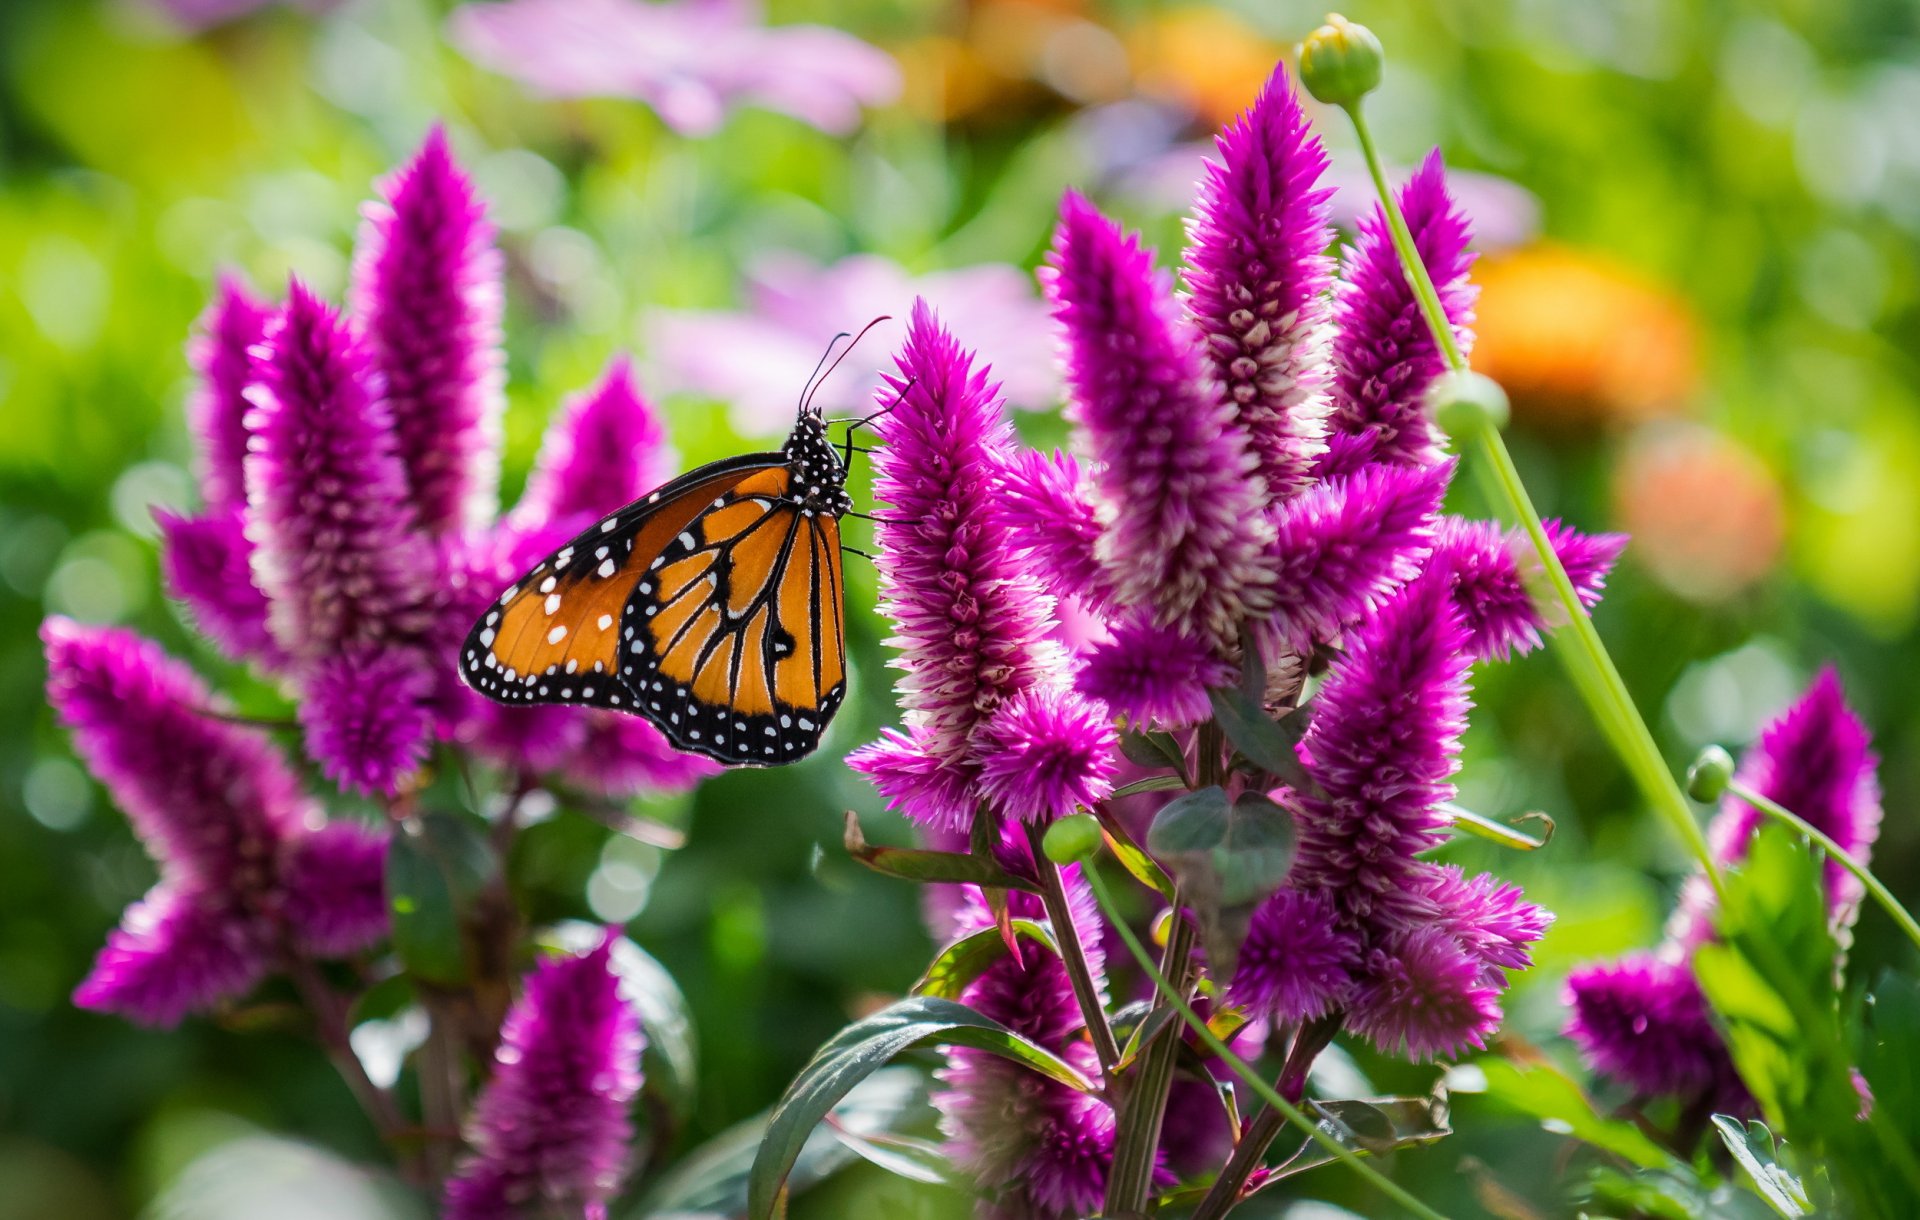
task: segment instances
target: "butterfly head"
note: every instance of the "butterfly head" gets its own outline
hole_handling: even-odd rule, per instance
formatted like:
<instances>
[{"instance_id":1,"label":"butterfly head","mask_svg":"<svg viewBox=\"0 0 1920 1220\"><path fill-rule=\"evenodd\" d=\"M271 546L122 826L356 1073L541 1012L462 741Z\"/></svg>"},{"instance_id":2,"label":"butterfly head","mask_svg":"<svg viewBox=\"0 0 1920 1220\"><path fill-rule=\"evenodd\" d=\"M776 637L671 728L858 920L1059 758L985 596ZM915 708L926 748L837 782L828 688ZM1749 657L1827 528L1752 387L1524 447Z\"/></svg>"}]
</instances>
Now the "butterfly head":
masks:
<instances>
[{"instance_id":1,"label":"butterfly head","mask_svg":"<svg viewBox=\"0 0 1920 1220\"><path fill-rule=\"evenodd\" d=\"M803 410L782 450L787 460L794 494L806 507L838 517L852 509L852 499L845 487L848 473L840 454L830 442L824 422L819 413Z\"/></svg>"}]
</instances>

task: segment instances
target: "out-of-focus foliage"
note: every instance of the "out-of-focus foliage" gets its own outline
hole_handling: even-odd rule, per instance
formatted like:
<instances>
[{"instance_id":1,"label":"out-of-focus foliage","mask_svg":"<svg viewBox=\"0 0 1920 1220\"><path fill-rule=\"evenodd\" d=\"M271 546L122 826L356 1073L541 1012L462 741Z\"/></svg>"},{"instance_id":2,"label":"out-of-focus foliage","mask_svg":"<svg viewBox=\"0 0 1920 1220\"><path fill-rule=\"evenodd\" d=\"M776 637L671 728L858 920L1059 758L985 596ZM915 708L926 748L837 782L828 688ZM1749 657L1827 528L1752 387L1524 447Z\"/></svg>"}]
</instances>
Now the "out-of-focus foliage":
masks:
<instances>
[{"instance_id":1,"label":"out-of-focus foliage","mask_svg":"<svg viewBox=\"0 0 1920 1220\"><path fill-rule=\"evenodd\" d=\"M150 509L187 500L184 340L222 267L276 291L290 270L337 297L356 203L441 118L492 202L509 258L509 483L517 483L551 409L621 347L656 366L654 309L740 309L755 259L783 249L822 263L871 251L917 275L988 262L1034 265L1065 185L1084 187L1170 250L1198 163L1194 140L1240 106L1322 8L1293 0L1206 5L1060 0L772 0L773 20L833 23L898 54L906 95L845 140L769 112L742 111L707 140L682 139L632 101L542 101L464 60L444 41L445 6L420 0L360 0L317 14L278 7L192 35L168 25L145 0L15 0L0 6L0 1183L0 1218L40 1216L210 1215L221 1162L311 1178L317 1214L376 1214L379 1188L283 1137L371 1155L373 1138L325 1061L283 1027L271 989L248 1009L162 1037L71 1008L66 997L122 908L152 881L151 866L50 723L34 626L48 611L139 626L209 668L217 663L158 593ZM1904 812L1920 805L1920 367L1920 11L1898 0L1728 6L1696 0L1402 0L1349 7L1385 41L1393 66L1371 112L1389 158L1406 166L1437 142L1453 166L1496 176L1479 221L1502 247L1487 254L1481 352L1514 391L1514 445L1541 506L1586 528L1636 531L1598 622L1673 761L1710 741L1741 744L1830 658L1879 741L1889 816L1875 866L1898 894L1916 894L1920 839ZM906 991L929 958L914 890L856 867L839 847L843 810L885 827L875 796L838 759L889 717L878 622L862 609L853 622L853 696L816 759L784 772L727 774L678 807L642 811L688 827L687 846L668 853L578 818L546 819L526 833L514 870L538 917L623 921L686 992L699 1042L699 1078L680 1148L759 1113L834 1030ZM1519 855L1457 840L1448 857L1509 873L1559 918L1512 1001L1509 1029L1566 1066L1558 983L1571 963L1652 943L1684 858L1651 823L1552 659L1481 669L1463 805L1494 816L1546 808L1559 828L1548 848ZM1562 1207L1564 1137L1540 1126L1492 1065L1454 1073L1454 1137L1393 1166L1397 1177L1442 1210L1469 1212L1515 1197L1546 1214ZM799 1215L965 1214L956 1197L857 1166L800 1199ZM725 404L680 396L668 404L686 463L742 447ZM1868 911L1849 954L1853 979L1908 961L1880 912ZM1432 1072L1336 1058L1383 1093L1422 1093ZM849 602L872 606L872 571L853 562ZM1332 1198L1357 1188L1325 1174L1303 1188ZM821 317L819 341L866 318ZM1035 413L1021 427L1051 439L1058 422Z\"/></svg>"}]
</instances>

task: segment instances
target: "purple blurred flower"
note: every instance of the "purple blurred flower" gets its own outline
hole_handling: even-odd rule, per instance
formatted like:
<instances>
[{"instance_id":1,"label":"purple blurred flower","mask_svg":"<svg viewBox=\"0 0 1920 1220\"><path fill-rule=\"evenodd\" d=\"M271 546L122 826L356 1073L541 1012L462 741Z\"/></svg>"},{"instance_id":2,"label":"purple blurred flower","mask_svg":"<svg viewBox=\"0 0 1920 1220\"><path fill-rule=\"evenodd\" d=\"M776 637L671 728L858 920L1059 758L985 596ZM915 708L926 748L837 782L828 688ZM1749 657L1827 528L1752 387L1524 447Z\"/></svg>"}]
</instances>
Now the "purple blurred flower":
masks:
<instances>
[{"instance_id":1,"label":"purple blurred flower","mask_svg":"<svg viewBox=\"0 0 1920 1220\"><path fill-rule=\"evenodd\" d=\"M1505 659L1513 652L1526 653L1539 645L1547 625L1526 572L1537 570L1540 564L1524 531L1504 530L1495 523L1448 516L1440 520L1433 543L1433 564L1452 573L1455 600L1469 634L1469 649L1478 659ZM1583 535L1555 521L1546 522L1548 536L1584 605L1590 608L1600 600L1607 575L1628 541L1623 534ZM1542 594L1551 597L1542 571L1538 577Z\"/></svg>"},{"instance_id":2,"label":"purple blurred flower","mask_svg":"<svg viewBox=\"0 0 1920 1220\"><path fill-rule=\"evenodd\" d=\"M1203 379L1191 336L1172 314L1170 294L1147 249L1077 195L1068 193L1043 280L1065 338L1073 417L1085 449L1093 459L1091 480L1102 530L1098 554L1116 603L1151 611L1154 623L1225 641L1237 637L1238 624L1265 593L1259 556L1271 537L1244 432Z\"/></svg>"},{"instance_id":3,"label":"purple blurred flower","mask_svg":"<svg viewBox=\"0 0 1920 1220\"><path fill-rule=\"evenodd\" d=\"M682 791L723 770L718 764L702 757L676 751L652 724L638 717L597 712L588 714L583 740L560 770L566 782L606 797L622 798Z\"/></svg>"},{"instance_id":4,"label":"purple blurred flower","mask_svg":"<svg viewBox=\"0 0 1920 1220\"><path fill-rule=\"evenodd\" d=\"M255 579L270 599L269 626L277 643L295 659L311 659L354 645L382 643L417 626L414 617L435 580L433 552L412 528L405 469L396 448L392 421L364 346L341 316L295 280L284 308L270 323L256 362L247 426L252 438L245 469L250 500L248 532L255 545Z\"/></svg>"},{"instance_id":5,"label":"purple blurred flower","mask_svg":"<svg viewBox=\"0 0 1920 1220\"><path fill-rule=\"evenodd\" d=\"M1337 925L1332 904L1324 895L1283 888L1262 903L1252 918L1231 984L1231 1000L1260 1016L1285 1023L1317 1018L1343 1006L1350 996L1361 953L1359 937Z\"/></svg>"},{"instance_id":6,"label":"purple blurred flower","mask_svg":"<svg viewBox=\"0 0 1920 1220\"><path fill-rule=\"evenodd\" d=\"M1109 715L1072 693L1060 690L1026 690L1003 702L981 727L975 750L980 760L980 793L1006 816L1030 822L1052 820L1098 802L1111 791L1117 743Z\"/></svg>"},{"instance_id":7,"label":"purple blurred flower","mask_svg":"<svg viewBox=\"0 0 1920 1220\"><path fill-rule=\"evenodd\" d=\"M1168 628L1156 627L1129 616L1111 624L1111 637L1084 651L1076 684L1081 693L1105 704L1114 714L1125 715L1136 727L1180 728L1197 723L1212 714L1207 690L1231 685L1238 670L1220 657L1213 643Z\"/></svg>"},{"instance_id":8,"label":"purple blurred flower","mask_svg":"<svg viewBox=\"0 0 1920 1220\"><path fill-rule=\"evenodd\" d=\"M1418 571L1432 536L1433 521L1453 470L1450 462L1413 469L1378 464L1362 468L1353 475L1320 483L1276 508L1273 541L1268 545L1265 564L1273 590L1273 607L1259 629L1297 652L1337 638L1343 629L1371 611Z\"/></svg>"},{"instance_id":9,"label":"purple blurred flower","mask_svg":"<svg viewBox=\"0 0 1920 1220\"><path fill-rule=\"evenodd\" d=\"M453 159L443 128L435 125L413 160L394 173L382 189L387 200L364 205L365 220L356 243L351 302L375 367L383 374L386 402L411 495L415 527L433 535L490 522L496 509L504 371L501 344L502 262L478 192Z\"/></svg>"},{"instance_id":10,"label":"purple blurred flower","mask_svg":"<svg viewBox=\"0 0 1920 1220\"><path fill-rule=\"evenodd\" d=\"M1316 186L1328 160L1283 69L1278 67L1253 106L1217 137L1219 162L1207 162L1187 257L1190 314L1204 341L1205 362L1247 435L1270 498L1284 501L1312 482L1314 462L1324 447L1326 356L1330 333L1325 295L1331 279L1331 261L1324 253L1333 238L1326 220L1330 191Z\"/></svg>"},{"instance_id":11,"label":"purple blurred flower","mask_svg":"<svg viewBox=\"0 0 1920 1220\"><path fill-rule=\"evenodd\" d=\"M965 826L975 800L963 795L979 769L976 732L1009 698L1055 679L1062 666L1061 650L1047 636L1054 603L1016 561L1009 532L994 504L997 473L1011 446L1012 433L985 368L959 347L924 301L918 301L889 384L898 403L875 426L885 443L874 457L874 495L892 506L876 527L884 610L896 625L897 665L906 674L898 686L910 734L855 752L848 764L870 775L894 805L927 824Z\"/></svg>"},{"instance_id":12,"label":"purple blurred flower","mask_svg":"<svg viewBox=\"0 0 1920 1220\"><path fill-rule=\"evenodd\" d=\"M189 425L198 443L198 469L204 501L210 514L243 509L248 499L243 464L249 445L245 417L250 408L245 393L252 379L250 350L262 340L272 309L251 297L237 277L222 275L214 299L200 318L197 335L189 343L189 360L199 380L188 406Z\"/></svg>"},{"instance_id":13,"label":"purple blurred flower","mask_svg":"<svg viewBox=\"0 0 1920 1220\"><path fill-rule=\"evenodd\" d=\"M1646 1096L1712 1097L1714 1106L1739 1113L1751 1107L1689 964L1651 953L1632 953L1614 962L1580 966L1568 978L1565 1001L1572 1012L1566 1031L1596 1071Z\"/></svg>"},{"instance_id":14,"label":"purple blurred flower","mask_svg":"<svg viewBox=\"0 0 1920 1220\"><path fill-rule=\"evenodd\" d=\"M900 70L888 54L839 30L816 26L764 27L759 5L748 0L511 0L505 3L469 4L455 11L449 21L449 38L473 61L519 79L537 91L556 97L621 96L643 101L681 135L702 136L720 129L731 109L752 105L785 113L833 134L847 134L859 125L862 107L889 103L901 88Z\"/></svg>"},{"instance_id":15,"label":"purple blurred flower","mask_svg":"<svg viewBox=\"0 0 1920 1220\"><path fill-rule=\"evenodd\" d=\"M1395 251L1383 211L1377 207L1360 223L1358 235L1347 251L1335 292L1333 358L1336 371L1330 424L1333 430L1369 439L1373 460L1423 466L1441 460L1441 441L1425 411L1426 390L1446 366ZM1430 155L1397 196L1420 257L1428 268L1463 350L1471 346L1472 306L1478 291L1467 278L1472 261L1469 223L1448 192L1444 167L1437 152Z\"/></svg>"},{"instance_id":16,"label":"purple blurred flower","mask_svg":"<svg viewBox=\"0 0 1920 1220\"><path fill-rule=\"evenodd\" d=\"M431 700L437 679L429 659L407 648L348 650L315 662L305 677L302 701L298 711L307 749L326 775L344 790L379 796L394 796L400 782L425 760L432 728Z\"/></svg>"},{"instance_id":17,"label":"purple blurred flower","mask_svg":"<svg viewBox=\"0 0 1920 1220\"><path fill-rule=\"evenodd\" d=\"M444 1212L448 1220L500 1220L546 1213L604 1217L606 1201L618 1190L627 1168L633 1131L628 1109L641 1084L640 1059L645 1039L635 1010L623 996L610 958L617 934L611 931L598 947L581 956L549 959L536 967L503 1025L491 1077L475 1104L467 1138L475 1153L448 1184Z\"/></svg>"},{"instance_id":18,"label":"purple blurred flower","mask_svg":"<svg viewBox=\"0 0 1920 1220\"><path fill-rule=\"evenodd\" d=\"M1074 1220L1100 1210L1113 1149L1114 1115L1108 1104L984 1051L952 1047L938 1076L945 1088L933 1096L953 1160L991 1200L985 1214L1025 1220ZM1097 1070L1069 979L1058 956L1041 950L1026 950L1019 959L999 958L962 994L961 1001L1092 1073ZM1088 964L1099 986L1104 965L1092 895L1075 866L1062 871L1070 916L1087 951ZM994 926L993 917L979 891L967 886L968 897L956 919L956 937ZM1044 909L1036 896L1017 892L1008 897L1016 917L1045 919Z\"/></svg>"},{"instance_id":19,"label":"purple blurred flower","mask_svg":"<svg viewBox=\"0 0 1920 1220\"><path fill-rule=\"evenodd\" d=\"M823 267L798 254L780 251L758 258L750 271L745 311L654 311L646 327L655 376L664 388L695 393L731 404L735 426L747 434L783 433L791 423L796 397L835 331L858 328L871 319L889 314L866 338L880 350L898 350L907 328L899 313L907 303L921 298L996 371L1007 399L1017 407L1050 407L1060 386L1047 310L1028 275L1014 266L988 264L916 275L880 256L860 253ZM814 400L828 414L865 411L882 385L877 376L862 380L843 373L819 388Z\"/></svg>"},{"instance_id":20,"label":"purple blurred flower","mask_svg":"<svg viewBox=\"0 0 1920 1220\"><path fill-rule=\"evenodd\" d=\"M284 663L284 656L268 630L269 601L254 582L251 561L252 548L246 536L244 519L239 510L215 510L202 517L182 517L157 509L154 515L161 534L161 569L168 592L183 603L193 624L231 658L255 658L272 667Z\"/></svg>"},{"instance_id":21,"label":"purple blurred flower","mask_svg":"<svg viewBox=\"0 0 1920 1220\"><path fill-rule=\"evenodd\" d=\"M73 733L76 750L111 791L160 865L161 882L132 909L75 995L75 1003L160 1026L252 988L285 950L338 955L361 950L385 930L384 906L355 902L334 921L305 927L294 919L328 907L330 895L379 893L383 856L379 836L355 828L327 826L302 792L297 777L261 733L214 718L216 700L191 671L136 635L51 618L41 628L48 658L48 701ZM335 850L348 841L364 843L364 852Z\"/></svg>"},{"instance_id":22,"label":"purple blurred flower","mask_svg":"<svg viewBox=\"0 0 1920 1220\"><path fill-rule=\"evenodd\" d=\"M1456 1054L1467 1047L1484 1048L1484 1037L1497 1028L1501 1017L1498 984L1487 976L1480 961L1456 938L1439 927L1416 927L1396 933L1375 945L1366 958L1364 977L1348 1017L1348 1027L1367 1037L1386 1053L1422 1061Z\"/></svg>"},{"instance_id":23,"label":"purple blurred flower","mask_svg":"<svg viewBox=\"0 0 1920 1220\"><path fill-rule=\"evenodd\" d=\"M551 421L524 491L509 520L530 528L547 523L558 523L560 533L570 535L593 519L632 501L666 481L675 463L663 421L643 396L636 382L630 360L623 356L614 358L592 390L569 399Z\"/></svg>"}]
</instances>

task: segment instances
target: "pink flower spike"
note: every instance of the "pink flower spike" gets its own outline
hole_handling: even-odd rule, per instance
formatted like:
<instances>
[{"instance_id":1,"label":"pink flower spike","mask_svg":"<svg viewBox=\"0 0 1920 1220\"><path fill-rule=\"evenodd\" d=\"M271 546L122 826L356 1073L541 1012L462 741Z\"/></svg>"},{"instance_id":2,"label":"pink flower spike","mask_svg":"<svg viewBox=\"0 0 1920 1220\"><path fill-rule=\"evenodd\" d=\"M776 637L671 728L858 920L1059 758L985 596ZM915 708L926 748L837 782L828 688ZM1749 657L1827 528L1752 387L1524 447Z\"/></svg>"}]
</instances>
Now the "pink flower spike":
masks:
<instances>
[{"instance_id":1,"label":"pink flower spike","mask_svg":"<svg viewBox=\"0 0 1920 1220\"><path fill-rule=\"evenodd\" d=\"M980 793L1007 817L1030 822L1053 820L1100 801L1111 791L1117 743L1110 719L1099 709L1069 691L1025 691L1002 704L981 728L975 749L980 761Z\"/></svg>"},{"instance_id":2,"label":"pink flower spike","mask_svg":"<svg viewBox=\"0 0 1920 1220\"><path fill-rule=\"evenodd\" d=\"M381 187L386 201L367 204L355 254L351 298L375 366L384 377L386 397L418 527L435 535L487 523L495 513L503 410L504 355L501 349L502 263L481 197L452 157L443 128L432 128L417 155Z\"/></svg>"},{"instance_id":3,"label":"pink flower spike","mask_svg":"<svg viewBox=\"0 0 1920 1220\"><path fill-rule=\"evenodd\" d=\"M568 399L549 426L525 490L510 518L518 528L534 528L546 522L587 522L631 502L666 480L676 462L667 441L665 424L640 391L629 358L616 356L593 389Z\"/></svg>"},{"instance_id":4,"label":"pink flower spike","mask_svg":"<svg viewBox=\"0 0 1920 1220\"><path fill-rule=\"evenodd\" d=\"M142 1025L172 1028L185 1015L246 994L266 975L274 946L252 929L251 921L219 895L201 890L180 891L162 883L129 908L72 998L78 1008L118 1014Z\"/></svg>"},{"instance_id":5,"label":"pink flower spike","mask_svg":"<svg viewBox=\"0 0 1920 1220\"><path fill-rule=\"evenodd\" d=\"M1272 500L1291 498L1312 483L1314 462L1325 447L1326 357L1331 333L1326 295L1331 279L1329 211L1332 189L1317 185L1329 162L1282 67L1277 67L1255 103L1216 138L1219 161L1207 162L1188 248L1189 311L1205 340L1205 360L1248 436Z\"/></svg>"},{"instance_id":6,"label":"pink flower spike","mask_svg":"<svg viewBox=\"0 0 1920 1220\"><path fill-rule=\"evenodd\" d=\"M1285 1023L1315 1019L1342 1007L1350 996L1362 954L1359 937L1338 927L1331 903L1323 896L1284 888L1267 899L1254 913L1229 990L1231 1001L1258 1015Z\"/></svg>"},{"instance_id":7,"label":"pink flower spike","mask_svg":"<svg viewBox=\"0 0 1920 1220\"><path fill-rule=\"evenodd\" d=\"M1208 689L1230 686L1238 677L1234 666L1220 659L1211 643L1167 628L1153 627L1129 616L1113 623L1111 638L1095 644L1083 654L1076 685L1081 694L1106 705L1113 714L1125 716L1134 727L1183 728L1197 723L1212 715Z\"/></svg>"},{"instance_id":8,"label":"pink flower spike","mask_svg":"<svg viewBox=\"0 0 1920 1220\"><path fill-rule=\"evenodd\" d=\"M1080 465L1069 453L1019 452L1006 459L1000 474L1000 510L1015 543L1040 566L1047 586L1059 596L1077 596L1097 604L1105 599L1104 577L1096 553L1101 530Z\"/></svg>"},{"instance_id":9,"label":"pink flower spike","mask_svg":"<svg viewBox=\"0 0 1920 1220\"><path fill-rule=\"evenodd\" d=\"M197 442L202 494L210 515L241 510L248 500L243 467L248 445L246 390L252 379L250 350L262 339L272 309L252 297L236 276L222 275L214 299L200 319L198 332L189 344L189 359L199 379L188 408L189 421Z\"/></svg>"},{"instance_id":10,"label":"pink flower spike","mask_svg":"<svg viewBox=\"0 0 1920 1220\"><path fill-rule=\"evenodd\" d=\"M1456 940L1438 927L1419 927L1396 935L1370 953L1365 969L1367 981L1355 995L1348 1026L1374 1042L1383 1052L1421 1062L1456 1056L1469 1048L1484 1049L1484 1038L1498 1027L1501 1016L1498 987L1485 976L1481 964Z\"/></svg>"},{"instance_id":11,"label":"pink flower spike","mask_svg":"<svg viewBox=\"0 0 1920 1220\"><path fill-rule=\"evenodd\" d=\"M268 631L268 599L254 583L251 565L251 549L240 510L215 511L201 517L181 517L157 509L154 516L161 533L161 570L169 594L184 604L192 623L231 659L256 659L271 667L283 663L284 657Z\"/></svg>"},{"instance_id":12,"label":"pink flower spike","mask_svg":"<svg viewBox=\"0 0 1920 1220\"><path fill-rule=\"evenodd\" d=\"M1521 530L1504 530L1494 523L1448 516L1439 521L1433 548L1433 566L1452 572L1454 598L1469 634L1469 648L1479 660L1506 659L1512 652L1526 653L1539 645L1547 623L1535 598L1552 596L1542 570L1531 583L1522 573L1540 568L1531 544ZM1608 573L1626 542L1624 535L1583 535L1556 522L1547 522L1547 534L1585 607L1599 602Z\"/></svg>"},{"instance_id":13,"label":"pink flower spike","mask_svg":"<svg viewBox=\"0 0 1920 1220\"><path fill-rule=\"evenodd\" d=\"M401 783L425 761L432 734L431 700L437 686L429 659L410 649L388 648L340 653L317 661L306 677L304 698L298 710L308 752L320 765L322 772L346 791L372 796L393 796Z\"/></svg>"}]
</instances>

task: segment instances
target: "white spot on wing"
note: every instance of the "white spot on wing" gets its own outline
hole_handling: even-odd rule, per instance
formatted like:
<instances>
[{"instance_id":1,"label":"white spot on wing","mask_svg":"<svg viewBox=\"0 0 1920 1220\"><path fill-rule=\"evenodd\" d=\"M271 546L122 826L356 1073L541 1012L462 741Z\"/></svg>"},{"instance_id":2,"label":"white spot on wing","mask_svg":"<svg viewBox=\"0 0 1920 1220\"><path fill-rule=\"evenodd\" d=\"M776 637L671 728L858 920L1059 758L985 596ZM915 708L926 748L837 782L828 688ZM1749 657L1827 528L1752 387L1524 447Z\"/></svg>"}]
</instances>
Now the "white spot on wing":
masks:
<instances>
[{"instance_id":1,"label":"white spot on wing","mask_svg":"<svg viewBox=\"0 0 1920 1220\"><path fill-rule=\"evenodd\" d=\"M567 634L567 628L563 625L555 627L549 631L546 638L549 645L556 644L560 642Z\"/></svg>"}]
</instances>

